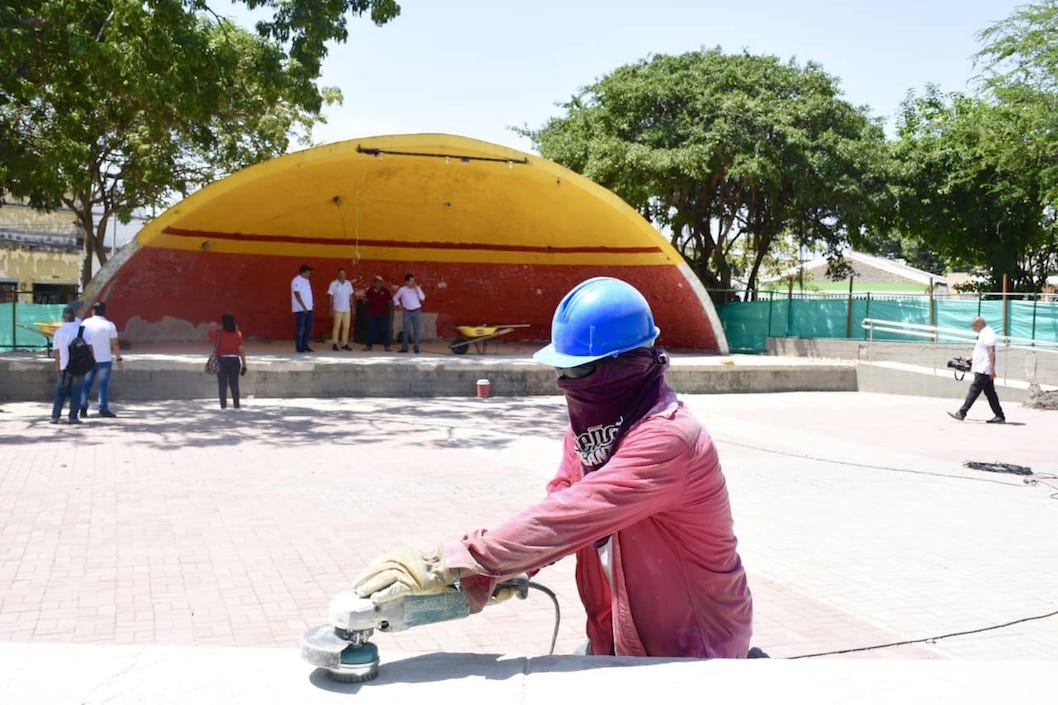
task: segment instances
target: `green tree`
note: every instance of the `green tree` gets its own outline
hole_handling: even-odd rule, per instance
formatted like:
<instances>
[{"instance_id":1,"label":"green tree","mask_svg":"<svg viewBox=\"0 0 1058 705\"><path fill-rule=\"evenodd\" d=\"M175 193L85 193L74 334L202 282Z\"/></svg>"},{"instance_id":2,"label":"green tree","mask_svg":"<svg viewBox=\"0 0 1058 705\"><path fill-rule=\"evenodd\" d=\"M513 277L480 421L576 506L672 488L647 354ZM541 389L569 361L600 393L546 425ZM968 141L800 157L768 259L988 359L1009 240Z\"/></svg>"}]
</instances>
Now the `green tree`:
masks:
<instances>
[{"instance_id":1,"label":"green tree","mask_svg":"<svg viewBox=\"0 0 1058 705\"><path fill-rule=\"evenodd\" d=\"M1034 291L1046 275L1038 265L1053 246L1053 217L1048 217L1043 198L1042 174L1034 145L1025 138L1027 128L1020 111L996 102L960 94L942 95L931 85L922 96L909 95L898 122L898 139L894 144L894 186L897 197L897 221L902 232L918 239L953 266L981 270L987 277L986 286L995 291L1001 287L1004 274L1008 276L1011 290Z\"/></svg>"},{"instance_id":2,"label":"green tree","mask_svg":"<svg viewBox=\"0 0 1058 705\"><path fill-rule=\"evenodd\" d=\"M274 20L260 24L255 35L212 12L206 3L192 0L46 0L8 3L0 7L0 196L12 196L44 210L64 205L72 210L84 237L85 254L81 285L91 280L93 255L105 264L104 234L111 217L127 222L135 209L163 205L178 193L184 195L229 172L285 152L292 137L306 141L324 103L342 99L339 92L315 85L328 40L345 38L345 13L369 13L378 24L400 12L393 0L349 0L319 3L306 0L247 0L247 6L274 8Z\"/></svg>"},{"instance_id":3,"label":"green tree","mask_svg":"<svg viewBox=\"0 0 1058 705\"><path fill-rule=\"evenodd\" d=\"M1010 153L998 155L1016 164L1027 156L1035 161L1039 170L1044 199L1052 208L1058 201L1058 41L1058 0L1047 0L1019 7L1011 16L980 32L979 39L985 45L977 57L983 64L981 79L984 97L1004 107L1021 131L1020 139L1002 146Z\"/></svg>"},{"instance_id":4,"label":"green tree","mask_svg":"<svg viewBox=\"0 0 1058 705\"><path fill-rule=\"evenodd\" d=\"M866 236L866 227L884 213L886 148L881 126L863 110L840 99L837 82L816 64L784 63L772 56L726 55L716 48L674 56L660 55L617 69L564 104L565 113L536 130L523 129L542 154L613 190L664 231L709 289L730 289L734 275L741 271L750 290L755 290L762 263L779 238L791 238L800 244L824 242L833 249Z\"/></svg>"}]
</instances>

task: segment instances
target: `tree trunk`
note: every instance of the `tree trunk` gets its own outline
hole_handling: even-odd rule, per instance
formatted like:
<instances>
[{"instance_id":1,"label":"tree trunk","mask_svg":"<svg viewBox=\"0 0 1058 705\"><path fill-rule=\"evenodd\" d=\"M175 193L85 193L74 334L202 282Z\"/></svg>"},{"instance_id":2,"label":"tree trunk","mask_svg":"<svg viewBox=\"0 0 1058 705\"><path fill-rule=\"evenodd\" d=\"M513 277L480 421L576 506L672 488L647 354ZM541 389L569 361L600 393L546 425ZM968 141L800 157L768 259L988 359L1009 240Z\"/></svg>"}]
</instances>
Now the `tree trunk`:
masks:
<instances>
[{"instance_id":1,"label":"tree trunk","mask_svg":"<svg viewBox=\"0 0 1058 705\"><path fill-rule=\"evenodd\" d=\"M102 267L108 260L105 244L105 233L110 214L105 212L102 216L98 225L94 224L91 205L86 205L68 202L67 204L75 211L76 222L83 237L84 245L84 256L81 269L81 290L83 291L87 288L93 277L93 258L97 258Z\"/></svg>"}]
</instances>

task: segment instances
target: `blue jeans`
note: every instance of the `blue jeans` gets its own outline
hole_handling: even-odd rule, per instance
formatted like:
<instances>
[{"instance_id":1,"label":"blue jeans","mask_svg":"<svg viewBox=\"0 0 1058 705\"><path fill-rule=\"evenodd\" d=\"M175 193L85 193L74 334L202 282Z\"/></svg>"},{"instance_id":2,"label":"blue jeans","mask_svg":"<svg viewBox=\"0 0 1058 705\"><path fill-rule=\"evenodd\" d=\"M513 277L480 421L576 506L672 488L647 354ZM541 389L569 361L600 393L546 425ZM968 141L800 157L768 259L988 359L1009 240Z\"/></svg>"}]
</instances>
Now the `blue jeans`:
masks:
<instances>
[{"instance_id":1,"label":"blue jeans","mask_svg":"<svg viewBox=\"0 0 1058 705\"><path fill-rule=\"evenodd\" d=\"M98 412L109 410L109 384L113 362L96 362L95 367L85 375L80 394L80 408L86 411L88 407L88 402L96 376L98 375L100 383L98 401Z\"/></svg>"},{"instance_id":2,"label":"blue jeans","mask_svg":"<svg viewBox=\"0 0 1058 705\"><path fill-rule=\"evenodd\" d=\"M388 313L380 316L370 316L369 321L369 326L367 343L367 347L372 347L381 332L384 345L388 350L391 344L391 333Z\"/></svg>"},{"instance_id":3,"label":"blue jeans","mask_svg":"<svg viewBox=\"0 0 1058 705\"><path fill-rule=\"evenodd\" d=\"M68 397L70 401L69 419L73 419L77 417L78 410L81 397L81 393L84 376L80 375L73 375L64 370L60 372L55 391L52 415L52 419L59 419L62 413L62 409Z\"/></svg>"},{"instance_id":4,"label":"blue jeans","mask_svg":"<svg viewBox=\"0 0 1058 705\"><path fill-rule=\"evenodd\" d=\"M403 331L402 332L402 350L407 352L409 340L409 331L413 329L413 344L416 351L418 351L420 339L421 319L421 309L404 310L402 320Z\"/></svg>"},{"instance_id":5,"label":"blue jeans","mask_svg":"<svg viewBox=\"0 0 1058 705\"><path fill-rule=\"evenodd\" d=\"M300 352L304 351L308 348L313 328L313 310L294 312L296 327L295 344L296 342L296 351Z\"/></svg>"}]
</instances>

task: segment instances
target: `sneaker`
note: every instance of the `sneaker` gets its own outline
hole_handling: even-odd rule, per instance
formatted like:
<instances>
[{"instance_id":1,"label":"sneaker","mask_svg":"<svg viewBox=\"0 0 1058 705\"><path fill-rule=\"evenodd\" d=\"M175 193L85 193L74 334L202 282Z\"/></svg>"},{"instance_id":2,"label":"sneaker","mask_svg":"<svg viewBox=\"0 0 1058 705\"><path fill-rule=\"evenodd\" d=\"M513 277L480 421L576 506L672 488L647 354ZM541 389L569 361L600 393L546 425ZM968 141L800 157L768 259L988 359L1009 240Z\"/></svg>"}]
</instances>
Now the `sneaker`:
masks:
<instances>
[{"instance_id":1,"label":"sneaker","mask_svg":"<svg viewBox=\"0 0 1058 705\"><path fill-rule=\"evenodd\" d=\"M1001 416L997 416L989 420L985 423L994 424L1005 424L1005 417Z\"/></svg>"},{"instance_id":2,"label":"sneaker","mask_svg":"<svg viewBox=\"0 0 1058 705\"><path fill-rule=\"evenodd\" d=\"M372 346L368 345L369 346L365 346L361 349L364 351L370 351L372 350Z\"/></svg>"},{"instance_id":3,"label":"sneaker","mask_svg":"<svg viewBox=\"0 0 1058 705\"><path fill-rule=\"evenodd\" d=\"M312 349L313 348L307 347L305 348L304 348L303 352L310 353L316 352Z\"/></svg>"},{"instance_id":4,"label":"sneaker","mask_svg":"<svg viewBox=\"0 0 1058 705\"><path fill-rule=\"evenodd\" d=\"M419 346L414 346L414 353L418 354L419 352L420 354L420 350Z\"/></svg>"},{"instance_id":5,"label":"sneaker","mask_svg":"<svg viewBox=\"0 0 1058 705\"><path fill-rule=\"evenodd\" d=\"M78 417L74 416L74 417L69 418L68 423L69 424L82 424L83 422Z\"/></svg>"},{"instance_id":6,"label":"sneaker","mask_svg":"<svg viewBox=\"0 0 1058 705\"><path fill-rule=\"evenodd\" d=\"M384 349L384 351L389 352L393 351L392 350L390 346L385 346Z\"/></svg>"},{"instance_id":7,"label":"sneaker","mask_svg":"<svg viewBox=\"0 0 1058 705\"><path fill-rule=\"evenodd\" d=\"M332 351L338 351L339 349L338 345L336 344L332 344Z\"/></svg>"},{"instance_id":8,"label":"sneaker","mask_svg":"<svg viewBox=\"0 0 1058 705\"><path fill-rule=\"evenodd\" d=\"M955 412L947 412L949 416L956 420L961 421L965 419L965 414L959 410Z\"/></svg>"},{"instance_id":9,"label":"sneaker","mask_svg":"<svg viewBox=\"0 0 1058 705\"><path fill-rule=\"evenodd\" d=\"M58 417L54 417L50 419L50 423L53 424L57 424L59 423L59 419Z\"/></svg>"},{"instance_id":10,"label":"sneaker","mask_svg":"<svg viewBox=\"0 0 1058 705\"><path fill-rule=\"evenodd\" d=\"M344 345L340 348L343 350L348 351L352 351L352 348L348 345Z\"/></svg>"},{"instance_id":11,"label":"sneaker","mask_svg":"<svg viewBox=\"0 0 1058 705\"><path fill-rule=\"evenodd\" d=\"M402 348L398 351L401 353L406 353L408 352L408 348Z\"/></svg>"},{"instance_id":12,"label":"sneaker","mask_svg":"<svg viewBox=\"0 0 1058 705\"><path fill-rule=\"evenodd\" d=\"M81 408L79 411L79 415L82 419L87 417L87 408Z\"/></svg>"},{"instance_id":13,"label":"sneaker","mask_svg":"<svg viewBox=\"0 0 1058 705\"><path fill-rule=\"evenodd\" d=\"M115 418L118 416L107 408L106 410L102 410L98 412L98 416L108 418Z\"/></svg>"}]
</instances>

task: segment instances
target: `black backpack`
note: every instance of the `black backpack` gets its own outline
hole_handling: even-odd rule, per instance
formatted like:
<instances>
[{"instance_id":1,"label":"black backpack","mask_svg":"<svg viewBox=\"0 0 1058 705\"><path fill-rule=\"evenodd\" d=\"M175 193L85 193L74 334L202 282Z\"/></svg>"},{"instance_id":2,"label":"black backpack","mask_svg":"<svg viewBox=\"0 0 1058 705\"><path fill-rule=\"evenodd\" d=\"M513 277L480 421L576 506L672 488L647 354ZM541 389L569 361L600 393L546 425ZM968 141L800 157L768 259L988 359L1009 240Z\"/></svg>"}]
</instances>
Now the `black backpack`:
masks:
<instances>
[{"instance_id":1,"label":"black backpack","mask_svg":"<svg viewBox=\"0 0 1058 705\"><path fill-rule=\"evenodd\" d=\"M83 375L94 368L95 362L93 351L91 346L84 340L83 336L84 326L80 326L77 335L70 344L68 349L69 355L68 364L66 370L73 375Z\"/></svg>"}]
</instances>

